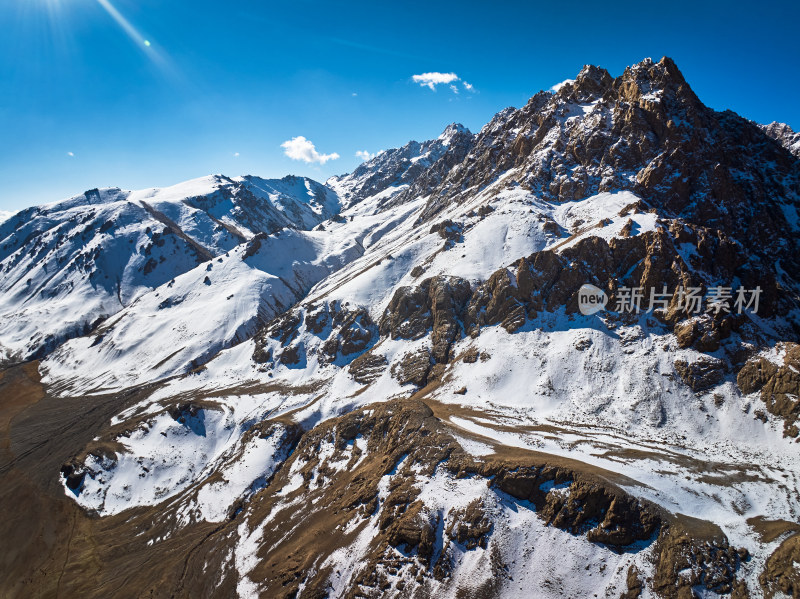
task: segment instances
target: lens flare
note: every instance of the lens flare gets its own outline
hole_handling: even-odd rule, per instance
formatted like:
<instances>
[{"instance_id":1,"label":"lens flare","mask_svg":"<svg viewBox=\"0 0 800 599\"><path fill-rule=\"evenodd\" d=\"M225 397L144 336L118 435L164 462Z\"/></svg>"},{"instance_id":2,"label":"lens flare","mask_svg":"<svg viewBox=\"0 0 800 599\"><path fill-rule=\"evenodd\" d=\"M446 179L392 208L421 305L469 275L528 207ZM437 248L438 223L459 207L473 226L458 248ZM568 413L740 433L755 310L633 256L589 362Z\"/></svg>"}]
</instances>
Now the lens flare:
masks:
<instances>
[{"instance_id":1,"label":"lens flare","mask_svg":"<svg viewBox=\"0 0 800 599\"><path fill-rule=\"evenodd\" d=\"M142 46L149 45L145 39L121 13L111 4L110 0L97 0L98 4L108 12L108 13L133 41Z\"/></svg>"},{"instance_id":2,"label":"lens flare","mask_svg":"<svg viewBox=\"0 0 800 599\"><path fill-rule=\"evenodd\" d=\"M151 41L145 38L111 2L111 0L96 0L101 7L105 10L134 43L141 48L154 64L163 70L169 72L174 75L173 69L169 67L168 62L164 56L159 52L157 52Z\"/></svg>"}]
</instances>

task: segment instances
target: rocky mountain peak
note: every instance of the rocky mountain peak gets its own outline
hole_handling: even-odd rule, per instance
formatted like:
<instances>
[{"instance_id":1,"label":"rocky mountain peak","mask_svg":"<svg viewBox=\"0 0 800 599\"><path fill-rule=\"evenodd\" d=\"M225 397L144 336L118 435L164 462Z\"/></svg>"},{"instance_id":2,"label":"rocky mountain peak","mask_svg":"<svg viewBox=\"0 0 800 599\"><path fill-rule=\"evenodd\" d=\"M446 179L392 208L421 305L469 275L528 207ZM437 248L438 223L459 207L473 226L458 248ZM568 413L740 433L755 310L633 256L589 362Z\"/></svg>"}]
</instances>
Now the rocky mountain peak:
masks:
<instances>
[{"instance_id":1,"label":"rocky mountain peak","mask_svg":"<svg viewBox=\"0 0 800 599\"><path fill-rule=\"evenodd\" d=\"M451 122L437 138L422 142L412 141L399 148L384 150L371 159L361 164L352 173L328 179L327 185L336 191L343 200L345 207L355 205L367 197L383 194L385 202L394 196L406 191L409 187L421 180L431 181L436 171L432 167L448 152L455 152L459 156L463 155L465 148L471 144L475 136L464 125Z\"/></svg>"},{"instance_id":2,"label":"rocky mountain peak","mask_svg":"<svg viewBox=\"0 0 800 599\"><path fill-rule=\"evenodd\" d=\"M770 137L777 141L791 152L795 156L800 158L800 132L794 132L790 126L784 123L777 122L773 122L768 125L759 125L760 128Z\"/></svg>"},{"instance_id":3,"label":"rocky mountain peak","mask_svg":"<svg viewBox=\"0 0 800 599\"><path fill-rule=\"evenodd\" d=\"M684 218L696 224L720 228L738 236L758 252L777 252L791 262L795 241L783 239L776 232L796 230L796 207L800 178L797 161L767 138L768 133L732 112L717 112L705 106L695 95L672 59L665 57L656 63L649 58L628 68L614 80L604 69L590 65L583 68L574 81L567 81L554 92L539 92L521 110L508 109L499 114L480 132L460 163L440 178L429 178L436 184L422 188L423 178L415 182L414 193L430 198L420 220L430 220L451 203L465 201L479 190L510 180L547 201L575 201L616 188L633 191L662 215ZM786 128L774 126L770 131L791 149L792 139ZM761 164L772 164L772 174L766 178L759 174Z\"/></svg>"},{"instance_id":4,"label":"rocky mountain peak","mask_svg":"<svg viewBox=\"0 0 800 599\"><path fill-rule=\"evenodd\" d=\"M588 102L601 97L612 85L613 79L607 70L593 65L585 65L579 73L574 81L567 83L559 88L555 95L566 101L579 102Z\"/></svg>"},{"instance_id":5,"label":"rocky mountain peak","mask_svg":"<svg viewBox=\"0 0 800 599\"><path fill-rule=\"evenodd\" d=\"M468 128L461 124L455 122L448 125L437 139L439 141L445 144L449 144L454 137L458 135L472 135Z\"/></svg>"},{"instance_id":6,"label":"rocky mountain peak","mask_svg":"<svg viewBox=\"0 0 800 599\"><path fill-rule=\"evenodd\" d=\"M665 97L676 98L693 103L699 103L699 101L685 80L680 70L672 59L666 56L656 63L648 58L637 64L627 67L621 76L615 80L615 84L622 98L632 102L638 102L641 98L650 99Z\"/></svg>"}]
</instances>

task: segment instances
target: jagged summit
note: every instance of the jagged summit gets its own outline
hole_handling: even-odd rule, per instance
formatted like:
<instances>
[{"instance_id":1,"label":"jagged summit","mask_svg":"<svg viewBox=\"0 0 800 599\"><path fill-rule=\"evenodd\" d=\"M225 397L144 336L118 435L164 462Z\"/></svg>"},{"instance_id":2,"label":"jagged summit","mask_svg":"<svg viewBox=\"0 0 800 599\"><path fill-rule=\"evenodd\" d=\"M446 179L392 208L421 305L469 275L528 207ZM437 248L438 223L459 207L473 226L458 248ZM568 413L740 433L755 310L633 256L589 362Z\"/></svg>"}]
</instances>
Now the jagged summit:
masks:
<instances>
[{"instance_id":1,"label":"jagged summit","mask_svg":"<svg viewBox=\"0 0 800 599\"><path fill-rule=\"evenodd\" d=\"M592 65L585 65L578 74L574 80L569 80L560 86L555 94L564 99L578 102L582 102L601 97L611 85L613 80L609 73L605 69Z\"/></svg>"},{"instance_id":2,"label":"jagged summit","mask_svg":"<svg viewBox=\"0 0 800 599\"><path fill-rule=\"evenodd\" d=\"M780 143L795 156L800 158L800 132L794 132L790 126L784 123L773 122L768 125L759 125L766 134Z\"/></svg>"},{"instance_id":3,"label":"jagged summit","mask_svg":"<svg viewBox=\"0 0 800 599\"><path fill-rule=\"evenodd\" d=\"M351 173L330 178L327 182L343 199L346 206L352 206L367 197L383 194L384 199L388 199L404 190L422 175L444 155L450 150L468 143L473 137L472 133L461 124L452 123L435 139L423 142L411 141L402 147L383 151L371 159L361 164Z\"/></svg>"},{"instance_id":4,"label":"jagged summit","mask_svg":"<svg viewBox=\"0 0 800 599\"><path fill-rule=\"evenodd\" d=\"M444 130L437 139L443 142L443 144L448 145L454 137L465 135L470 136L473 134L465 126L459 123L450 123Z\"/></svg>"},{"instance_id":5,"label":"jagged summit","mask_svg":"<svg viewBox=\"0 0 800 599\"><path fill-rule=\"evenodd\" d=\"M654 206L697 223L723 227L729 231L751 231L744 238L763 240L767 245L780 238L776 232L797 228L792 208L786 221L782 204L795 202L798 197L796 161L767 140L760 128L732 113L719 113L701 104L672 60L667 57L656 63L649 59L631 67L614 80L604 69L587 65L572 82L563 84L555 93L539 92L520 110L505 109L483 128L458 165L423 190L417 183L412 192L429 197L421 220L431 219L450 203L466 201L478 190L505 178L516 182L542 198L564 202L615 189L629 189ZM759 175L760 164L774 164L778 177L766 179ZM769 251L783 251L784 242ZM764 202L772 204L770 210L763 210ZM793 250L784 255L790 260Z\"/></svg>"},{"instance_id":6,"label":"jagged summit","mask_svg":"<svg viewBox=\"0 0 800 599\"><path fill-rule=\"evenodd\" d=\"M666 56L656 62L649 58L626 68L620 77L613 78L606 69L593 65L585 65L574 79L564 81L552 93L565 101L582 103L600 99L614 87L621 96L633 101L649 94L672 93L692 93L678 67L672 59Z\"/></svg>"}]
</instances>

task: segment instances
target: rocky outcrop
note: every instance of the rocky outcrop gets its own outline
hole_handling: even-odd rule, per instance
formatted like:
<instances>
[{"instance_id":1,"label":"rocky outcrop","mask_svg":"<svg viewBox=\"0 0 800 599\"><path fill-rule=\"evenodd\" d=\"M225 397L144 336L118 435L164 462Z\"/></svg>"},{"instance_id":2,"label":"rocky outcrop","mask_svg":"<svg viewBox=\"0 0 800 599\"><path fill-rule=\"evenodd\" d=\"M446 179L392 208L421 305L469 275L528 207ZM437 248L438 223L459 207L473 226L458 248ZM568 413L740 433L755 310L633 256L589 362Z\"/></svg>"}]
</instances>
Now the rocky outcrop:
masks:
<instances>
[{"instance_id":1,"label":"rocky outcrop","mask_svg":"<svg viewBox=\"0 0 800 599\"><path fill-rule=\"evenodd\" d=\"M759 125L764 132L770 137L778 142L800 159L800 132L794 132L790 126L784 123L773 122L768 125Z\"/></svg>"},{"instance_id":2,"label":"rocky outcrop","mask_svg":"<svg viewBox=\"0 0 800 599\"><path fill-rule=\"evenodd\" d=\"M502 552L494 536L498 522L487 506L488 499L478 496L460 507L443 512L428 506L420 484L443 471L459 480L485 480L490 493L497 493L506 502L531 503L544 523L619 551L639 552L658 536L655 555L657 577L645 582L634 569L628 573L628 597L637 597L645 584L664 597L682 597L681 589L697 584L722 594L741 587L736 573L747 552L732 549L723 535L709 539L702 535L707 523L680 523L657 507L633 497L601 477L562 466L501 459L477 461L463 451L447 427L420 401L395 401L366 407L323 423L304 435L271 488L258 495L248 507L248 527L259 527L263 518L277 518L282 527L280 541L262 539L260 559L248 577L263 583L262 593L293 593L298 588L322 589L331 577L348 582L343 596L401 596L408 581L420 586L435 584L443 591L450 587L460 552L481 551L498 567L495 594L503 586ZM358 522L372 518L376 526L357 568L349 579L338 578L333 569L319 567L339 544L321 543L315 531L320 526L360 530ZM280 491L297 474L304 476L302 489ZM284 518L283 509L302 512L302 519ZM351 450L354 439L360 439L367 452ZM290 508L280 502L287 492Z\"/></svg>"},{"instance_id":3,"label":"rocky outcrop","mask_svg":"<svg viewBox=\"0 0 800 599\"><path fill-rule=\"evenodd\" d=\"M339 191L346 205L353 205L369 197L393 188L401 189L405 186L424 187L435 183L464 157L474 138L470 131L461 125L454 123L447 127L437 139L421 142L412 141L400 148L386 150L358 166L352 173L328 179L328 185ZM417 197L412 191L408 197Z\"/></svg>"},{"instance_id":4,"label":"rocky outcrop","mask_svg":"<svg viewBox=\"0 0 800 599\"><path fill-rule=\"evenodd\" d=\"M727 236L704 227L688 225L672 219L662 219L654 230L631 236L606 239L594 236L582 238L563 248L540 251L492 274L488 279L474 288L464 279L439 275L427 278L417 284L396 289L377 325L372 322L367 308L324 303L289 312L274 320L266 329L265 336L279 341L282 348L290 345L303 323L308 331L325 340L319 351L321 361L328 363L340 360L347 364L383 338L415 340L430 336L430 346L404 354L392 366L392 375L402 383L422 387L443 373L439 367L453 360L452 345L464 335L478 336L483 327L498 325L513 333L542 312L577 314L577 290L588 281L603 289L609 298L608 311L618 312L619 287L642 287L644 296L639 307L642 313L651 308L647 290L672 292L665 307L655 309L653 327L660 321L665 330L674 332L679 347L716 353L736 331L741 331L750 321L746 311L740 314L731 299L727 310L711 311L701 302L701 313L689 312L677 290L695 288L702 300L713 285L724 285L736 280L761 290L758 312L763 318L790 310L793 301L769 275L759 275L760 263ZM675 364L677 374L693 391L701 392L721 382L727 368L716 358L708 357L693 362L679 361ZM366 383L381 371L384 361L377 353L353 366L351 374ZM449 243L461 234L458 226L449 220L432 227ZM774 411L791 412L787 393L770 389ZM254 357L265 364L273 357L258 338ZM280 355L282 363L301 359L292 348L289 355ZM729 352L737 348L725 346Z\"/></svg>"},{"instance_id":5,"label":"rocky outcrop","mask_svg":"<svg viewBox=\"0 0 800 599\"><path fill-rule=\"evenodd\" d=\"M356 382L363 384L368 384L379 378L388 365L387 360L385 356L367 351L352 361L348 367L348 371Z\"/></svg>"},{"instance_id":6,"label":"rocky outcrop","mask_svg":"<svg viewBox=\"0 0 800 599\"><path fill-rule=\"evenodd\" d=\"M401 287L396 291L384 313L379 326L380 334L389 336L393 339L418 339L430 332L432 343L432 357L436 363L446 363L450 358L450 350L452 343L460 336L464 309L471 293L471 288L468 282L456 277L437 276L423 281L416 287Z\"/></svg>"},{"instance_id":7,"label":"rocky outcrop","mask_svg":"<svg viewBox=\"0 0 800 599\"><path fill-rule=\"evenodd\" d=\"M463 225L448 219L433 225L430 230L430 233L438 233L445 241L444 248L445 250L450 249L458 242L463 241Z\"/></svg>"},{"instance_id":8,"label":"rocky outcrop","mask_svg":"<svg viewBox=\"0 0 800 599\"><path fill-rule=\"evenodd\" d=\"M770 555L766 562L763 570L759 577L759 581L766 597L771 599L781 593L794 599L800 596L800 573L797 566L800 562L800 535L794 534L781 543L779 547Z\"/></svg>"},{"instance_id":9,"label":"rocky outcrop","mask_svg":"<svg viewBox=\"0 0 800 599\"><path fill-rule=\"evenodd\" d=\"M262 243L268 236L264 233L258 233L248 242L245 250L242 255L242 259L244 260L257 254L261 248Z\"/></svg>"},{"instance_id":10,"label":"rocky outcrop","mask_svg":"<svg viewBox=\"0 0 800 599\"><path fill-rule=\"evenodd\" d=\"M657 542L656 567L651 587L658 595L667 599L688 599L695 596L691 588L699 586L718 594L728 594L743 599L749 596L746 586L737 578L737 572L742 562L748 560L749 556L746 550L732 547L719 529L706 523L686 518L681 516L662 528Z\"/></svg>"},{"instance_id":11,"label":"rocky outcrop","mask_svg":"<svg viewBox=\"0 0 800 599\"><path fill-rule=\"evenodd\" d=\"M307 348L293 345L304 326L307 332L324 340L316 352L323 363L330 363L342 359L347 363L353 360L372 346L377 338L378 331L366 308L324 303L317 306L310 305L285 312L268 323L262 332L256 336L253 360L259 364L270 364L273 360L273 356L279 356L283 364L296 364L306 357ZM274 342L278 343L282 350L276 352L271 348Z\"/></svg>"},{"instance_id":12,"label":"rocky outcrop","mask_svg":"<svg viewBox=\"0 0 800 599\"><path fill-rule=\"evenodd\" d=\"M427 384L434 362L430 353L427 349L423 348L416 351L406 353L392 367L392 374L398 381L401 385L412 384L418 387L423 387Z\"/></svg>"},{"instance_id":13,"label":"rocky outcrop","mask_svg":"<svg viewBox=\"0 0 800 599\"><path fill-rule=\"evenodd\" d=\"M490 466L477 469L482 475L494 477L492 485L516 498L529 501L536 506L537 511L548 524L575 534L585 534L590 541L613 546L626 546L638 540L648 539L661 525L660 515L651 507L613 489L564 469L547 466L536 468L520 468L512 472L496 471ZM564 493L549 492L557 485L564 489Z\"/></svg>"},{"instance_id":14,"label":"rocky outcrop","mask_svg":"<svg viewBox=\"0 0 800 599\"><path fill-rule=\"evenodd\" d=\"M468 550L480 547L486 550L488 543L488 539L493 529L493 525L490 517L486 512L480 500L476 499L465 507L453 509L448 515L449 524L445 532L450 539L462 545Z\"/></svg>"},{"instance_id":15,"label":"rocky outcrop","mask_svg":"<svg viewBox=\"0 0 800 599\"><path fill-rule=\"evenodd\" d=\"M541 311L554 312L564 308L568 314L578 312L577 291L584 283L591 282L607 292L610 297L609 309L614 310L617 286L656 288L666 284L669 290L676 290L680 285L689 286L693 280L690 271L676 250L668 233L663 229L630 238L619 238L608 241L598 237L588 237L561 251L545 250L520 260L514 269L502 269L496 272L483 284L477 288L467 307L467 330L473 330L482 326L500 324L510 331L516 330L530 317ZM677 319L682 315L676 310L669 317ZM679 302L676 295L672 300L673 307ZM648 309L645 301L641 308Z\"/></svg>"},{"instance_id":16,"label":"rocky outcrop","mask_svg":"<svg viewBox=\"0 0 800 599\"><path fill-rule=\"evenodd\" d=\"M692 390L697 392L706 390L718 384L723 380L726 368L725 364L722 360L708 356L701 356L700 358L690 361L683 359L676 360L674 364L675 369L679 376Z\"/></svg>"},{"instance_id":17,"label":"rocky outcrop","mask_svg":"<svg viewBox=\"0 0 800 599\"><path fill-rule=\"evenodd\" d=\"M326 342L322 345L322 353L331 361L335 360L339 355L350 356L365 351L371 344L376 336L377 328L365 308L357 308L352 310L344 309L339 310L334 313L331 324L334 329Z\"/></svg>"},{"instance_id":18,"label":"rocky outcrop","mask_svg":"<svg viewBox=\"0 0 800 599\"><path fill-rule=\"evenodd\" d=\"M783 353L782 362L777 364L765 357L757 356L747 361L737 376L737 383L744 394L760 391L760 397L765 404L768 412L784 420L784 434L796 438L799 432L797 422L800 417L800 345L793 343L785 343L780 346Z\"/></svg>"}]
</instances>

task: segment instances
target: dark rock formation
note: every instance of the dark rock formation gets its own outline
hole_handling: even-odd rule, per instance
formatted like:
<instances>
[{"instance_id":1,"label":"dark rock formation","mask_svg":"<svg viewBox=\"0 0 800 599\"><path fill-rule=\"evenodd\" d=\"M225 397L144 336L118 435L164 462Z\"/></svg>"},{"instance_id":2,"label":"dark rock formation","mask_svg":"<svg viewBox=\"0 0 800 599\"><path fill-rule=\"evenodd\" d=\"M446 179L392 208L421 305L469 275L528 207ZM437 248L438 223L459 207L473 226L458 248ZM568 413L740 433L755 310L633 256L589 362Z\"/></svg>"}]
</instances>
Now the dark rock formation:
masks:
<instances>
[{"instance_id":1,"label":"dark rock formation","mask_svg":"<svg viewBox=\"0 0 800 599\"><path fill-rule=\"evenodd\" d=\"M737 382L742 392L748 394L761 390L761 399L766 405L767 411L784 420L784 434L793 437L797 437L799 431L796 423L800 415L800 345L793 343L788 343L781 345L784 352L783 363L778 365L763 357L755 357L748 361L737 375Z\"/></svg>"}]
</instances>

